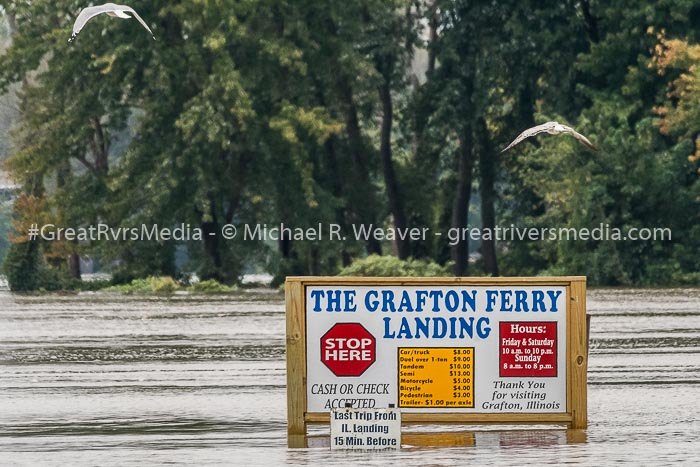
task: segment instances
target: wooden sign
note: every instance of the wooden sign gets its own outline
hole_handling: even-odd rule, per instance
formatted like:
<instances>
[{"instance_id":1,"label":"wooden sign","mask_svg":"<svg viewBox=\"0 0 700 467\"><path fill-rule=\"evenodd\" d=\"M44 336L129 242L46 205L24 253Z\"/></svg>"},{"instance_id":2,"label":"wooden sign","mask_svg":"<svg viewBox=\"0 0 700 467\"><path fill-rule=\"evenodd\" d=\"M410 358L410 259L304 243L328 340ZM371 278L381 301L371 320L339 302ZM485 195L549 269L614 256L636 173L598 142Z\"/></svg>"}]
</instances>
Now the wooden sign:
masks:
<instances>
[{"instance_id":1,"label":"wooden sign","mask_svg":"<svg viewBox=\"0 0 700 467\"><path fill-rule=\"evenodd\" d=\"M347 278L291 277L286 282L288 427L289 447L307 447L307 424L329 423L331 411L347 407L358 409L385 409L393 405L402 411L402 423L498 423L566 424L572 428L586 428L587 329L586 331L585 277L481 278Z\"/></svg>"}]
</instances>

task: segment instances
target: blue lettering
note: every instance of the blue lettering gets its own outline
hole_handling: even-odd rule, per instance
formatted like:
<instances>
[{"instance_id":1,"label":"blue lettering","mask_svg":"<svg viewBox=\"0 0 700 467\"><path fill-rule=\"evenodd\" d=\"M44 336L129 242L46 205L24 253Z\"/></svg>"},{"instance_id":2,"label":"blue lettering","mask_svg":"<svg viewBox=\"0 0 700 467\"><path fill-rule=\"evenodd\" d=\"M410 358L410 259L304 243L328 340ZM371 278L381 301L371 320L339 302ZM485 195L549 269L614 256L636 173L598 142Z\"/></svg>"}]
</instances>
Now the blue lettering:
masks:
<instances>
[{"instance_id":1,"label":"blue lettering","mask_svg":"<svg viewBox=\"0 0 700 467\"><path fill-rule=\"evenodd\" d=\"M438 312L440 311L438 299L442 297L443 293L443 292L438 290L434 290L429 292L429 296L434 299L433 300L433 306L432 311L434 312Z\"/></svg>"},{"instance_id":2,"label":"blue lettering","mask_svg":"<svg viewBox=\"0 0 700 467\"><path fill-rule=\"evenodd\" d=\"M331 290L327 292L327 306L326 311L330 312L335 311L341 311L340 307L341 301L341 290Z\"/></svg>"},{"instance_id":3,"label":"blue lettering","mask_svg":"<svg viewBox=\"0 0 700 467\"><path fill-rule=\"evenodd\" d=\"M420 318L415 318L415 322L416 328L415 338L420 338L421 330L425 338L429 338L429 322L430 318L427 318L424 320Z\"/></svg>"},{"instance_id":4,"label":"blue lettering","mask_svg":"<svg viewBox=\"0 0 700 467\"><path fill-rule=\"evenodd\" d=\"M471 290L471 297L464 289L461 293L463 302L462 310L460 311L467 312L467 303L473 312L477 311L476 310L476 290Z\"/></svg>"},{"instance_id":5,"label":"blue lettering","mask_svg":"<svg viewBox=\"0 0 700 467\"><path fill-rule=\"evenodd\" d=\"M345 292L344 290L345 302L345 311L350 312L355 312L357 308L355 303L354 300L356 295L356 291L354 290L346 290Z\"/></svg>"},{"instance_id":6,"label":"blue lettering","mask_svg":"<svg viewBox=\"0 0 700 467\"><path fill-rule=\"evenodd\" d=\"M407 291L403 291L401 302L399 306L399 311L414 311L409 295Z\"/></svg>"},{"instance_id":7,"label":"blue lettering","mask_svg":"<svg viewBox=\"0 0 700 467\"><path fill-rule=\"evenodd\" d=\"M557 291L546 291L549 296L551 300L551 309L550 307L551 312L556 312L558 311L557 302L558 297L562 294L561 290Z\"/></svg>"},{"instance_id":8,"label":"blue lettering","mask_svg":"<svg viewBox=\"0 0 700 467\"><path fill-rule=\"evenodd\" d=\"M393 301L394 295L393 291L389 290L382 290L382 300L383 298L382 311L390 311L395 312L396 310L395 305Z\"/></svg>"},{"instance_id":9,"label":"blue lettering","mask_svg":"<svg viewBox=\"0 0 700 467\"><path fill-rule=\"evenodd\" d=\"M397 338L406 338L410 339L413 338L410 327L406 318L402 318L400 328L398 333Z\"/></svg>"},{"instance_id":10,"label":"blue lettering","mask_svg":"<svg viewBox=\"0 0 700 467\"><path fill-rule=\"evenodd\" d=\"M447 319L440 317L428 317L424 318L416 317L411 320L405 317L401 318L397 333L392 328L392 317L384 317L384 338L389 339L442 339L446 338L451 339L463 339L467 338L472 339L476 338L485 339L489 337L491 331L489 317L483 317L475 318L474 316L467 318L454 316Z\"/></svg>"},{"instance_id":11,"label":"blue lettering","mask_svg":"<svg viewBox=\"0 0 700 467\"><path fill-rule=\"evenodd\" d=\"M535 312L542 311L542 312L546 311L544 300L545 293L539 290L535 290L533 293L533 304L532 311Z\"/></svg>"},{"instance_id":12,"label":"blue lettering","mask_svg":"<svg viewBox=\"0 0 700 467\"><path fill-rule=\"evenodd\" d=\"M417 302L416 311L421 312L423 311L428 293L426 290L417 290L416 293L416 300Z\"/></svg>"},{"instance_id":13,"label":"blue lettering","mask_svg":"<svg viewBox=\"0 0 700 467\"><path fill-rule=\"evenodd\" d=\"M390 330L390 326L391 318L389 317L385 317L384 319L383 317L384 325L384 336L382 337L389 339L393 339L395 338L395 334Z\"/></svg>"},{"instance_id":14,"label":"blue lettering","mask_svg":"<svg viewBox=\"0 0 700 467\"><path fill-rule=\"evenodd\" d=\"M375 312L379 305L378 295L378 291L374 290L371 290L366 293L365 298L365 305L366 309L370 312ZM374 300L371 299L374 298Z\"/></svg>"},{"instance_id":15,"label":"blue lettering","mask_svg":"<svg viewBox=\"0 0 700 467\"><path fill-rule=\"evenodd\" d=\"M488 317L480 317L477 322L477 336L482 339L487 339L491 331L489 319Z\"/></svg>"},{"instance_id":16,"label":"blue lettering","mask_svg":"<svg viewBox=\"0 0 700 467\"><path fill-rule=\"evenodd\" d=\"M321 310L321 298L325 295L324 291L320 290L312 290L310 294L312 299L314 300L314 304L313 311L316 312L320 312Z\"/></svg>"},{"instance_id":17,"label":"blue lettering","mask_svg":"<svg viewBox=\"0 0 700 467\"><path fill-rule=\"evenodd\" d=\"M443 318L433 318L433 335L432 337L436 339L440 339L445 337L447 333L447 321ZM426 318L429 319L431 318Z\"/></svg>"},{"instance_id":18,"label":"blue lettering","mask_svg":"<svg viewBox=\"0 0 700 467\"><path fill-rule=\"evenodd\" d=\"M486 290L486 307L485 311L488 312L493 312L493 306L494 306L496 302L496 298L498 294L498 290Z\"/></svg>"},{"instance_id":19,"label":"blue lettering","mask_svg":"<svg viewBox=\"0 0 700 467\"><path fill-rule=\"evenodd\" d=\"M450 290L445 295L445 305L448 311L453 312L457 310L459 303L459 297L456 291Z\"/></svg>"},{"instance_id":20,"label":"blue lettering","mask_svg":"<svg viewBox=\"0 0 700 467\"><path fill-rule=\"evenodd\" d=\"M527 302L527 292L523 290L515 290L515 312L519 312L523 311L528 313L529 309Z\"/></svg>"},{"instance_id":21,"label":"blue lettering","mask_svg":"<svg viewBox=\"0 0 700 467\"><path fill-rule=\"evenodd\" d=\"M510 290L503 290L501 293L501 311L504 312L509 312L513 311L511 302L510 301L512 295L512 291Z\"/></svg>"}]
</instances>

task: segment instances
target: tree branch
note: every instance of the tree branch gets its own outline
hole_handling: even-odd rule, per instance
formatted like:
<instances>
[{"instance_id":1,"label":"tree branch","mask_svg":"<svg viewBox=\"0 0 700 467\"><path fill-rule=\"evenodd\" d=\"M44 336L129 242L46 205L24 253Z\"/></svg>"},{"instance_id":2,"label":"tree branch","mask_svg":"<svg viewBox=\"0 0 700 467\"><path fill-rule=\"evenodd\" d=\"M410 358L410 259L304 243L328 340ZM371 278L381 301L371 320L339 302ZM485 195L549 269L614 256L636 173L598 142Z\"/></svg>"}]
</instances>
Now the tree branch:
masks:
<instances>
[{"instance_id":1,"label":"tree branch","mask_svg":"<svg viewBox=\"0 0 700 467\"><path fill-rule=\"evenodd\" d=\"M91 163L87 160L85 156L75 156L75 159L82 163L87 169L95 175L98 175L96 167Z\"/></svg>"}]
</instances>

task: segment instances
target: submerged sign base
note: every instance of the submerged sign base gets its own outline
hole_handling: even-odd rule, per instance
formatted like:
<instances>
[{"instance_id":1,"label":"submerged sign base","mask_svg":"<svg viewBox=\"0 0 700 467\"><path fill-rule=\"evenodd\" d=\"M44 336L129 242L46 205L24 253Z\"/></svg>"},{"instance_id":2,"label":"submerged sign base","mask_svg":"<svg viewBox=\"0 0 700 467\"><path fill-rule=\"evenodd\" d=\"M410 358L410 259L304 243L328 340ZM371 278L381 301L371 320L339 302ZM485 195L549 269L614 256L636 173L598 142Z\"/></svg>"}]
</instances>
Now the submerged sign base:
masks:
<instances>
[{"instance_id":1,"label":"submerged sign base","mask_svg":"<svg viewBox=\"0 0 700 467\"><path fill-rule=\"evenodd\" d=\"M585 277L489 278L301 278L287 278L286 289L287 323L288 437L290 447L306 447L307 424L334 422L330 413L349 406L356 409L376 409L393 405L401 409L403 423L499 423L565 424L573 428L586 428L586 389L587 337L585 310Z\"/></svg>"}]
</instances>

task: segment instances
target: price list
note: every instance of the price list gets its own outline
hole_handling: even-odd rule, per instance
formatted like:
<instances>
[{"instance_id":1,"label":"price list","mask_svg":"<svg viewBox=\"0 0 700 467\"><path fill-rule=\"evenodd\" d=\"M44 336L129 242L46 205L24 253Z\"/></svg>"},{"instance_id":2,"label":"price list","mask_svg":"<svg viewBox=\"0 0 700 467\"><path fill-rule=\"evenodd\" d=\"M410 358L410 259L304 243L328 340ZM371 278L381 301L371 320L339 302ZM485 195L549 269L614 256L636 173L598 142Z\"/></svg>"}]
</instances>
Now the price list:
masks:
<instances>
[{"instance_id":1,"label":"price list","mask_svg":"<svg viewBox=\"0 0 700 467\"><path fill-rule=\"evenodd\" d=\"M403 347L398 349L398 369L399 407L408 408L474 408L474 347L444 348L411 348Z\"/></svg>"}]
</instances>

